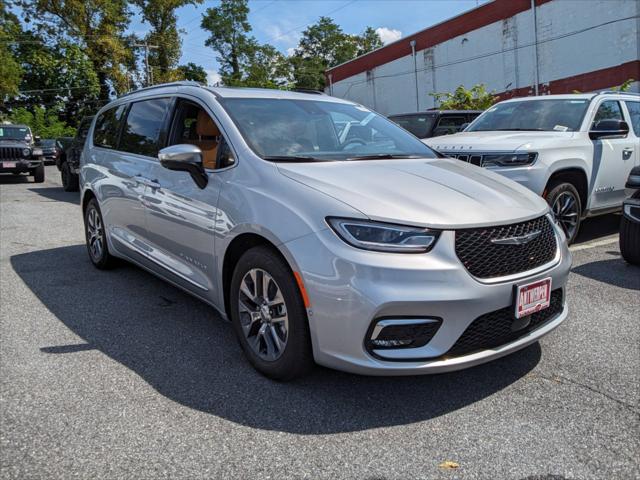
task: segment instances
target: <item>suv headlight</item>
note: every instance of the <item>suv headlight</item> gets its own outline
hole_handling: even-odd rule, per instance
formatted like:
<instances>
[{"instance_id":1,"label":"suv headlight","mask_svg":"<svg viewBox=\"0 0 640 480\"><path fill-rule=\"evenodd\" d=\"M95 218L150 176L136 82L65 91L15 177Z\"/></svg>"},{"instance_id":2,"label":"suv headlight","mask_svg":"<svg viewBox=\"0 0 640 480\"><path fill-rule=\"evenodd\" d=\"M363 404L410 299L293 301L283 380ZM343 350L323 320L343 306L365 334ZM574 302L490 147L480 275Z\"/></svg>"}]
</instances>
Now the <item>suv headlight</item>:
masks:
<instances>
[{"instance_id":1,"label":"suv headlight","mask_svg":"<svg viewBox=\"0 0 640 480\"><path fill-rule=\"evenodd\" d=\"M410 253L425 253L432 249L439 235L439 231L422 228L411 227L372 221L329 217L327 221L340 238L349 244L357 248L381 252Z\"/></svg>"},{"instance_id":2,"label":"suv headlight","mask_svg":"<svg viewBox=\"0 0 640 480\"><path fill-rule=\"evenodd\" d=\"M489 154L483 156L482 166L497 166L501 167L520 166L524 166L533 164L536 161L538 154L534 152L527 153L518 153L496 154Z\"/></svg>"},{"instance_id":3,"label":"suv headlight","mask_svg":"<svg viewBox=\"0 0 640 480\"><path fill-rule=\"evenodd\" d=\"M25 157L29 157L31 153L31 150L28 148L24 148L22 151L23 156Z\"/></svg>"}]
</instances>

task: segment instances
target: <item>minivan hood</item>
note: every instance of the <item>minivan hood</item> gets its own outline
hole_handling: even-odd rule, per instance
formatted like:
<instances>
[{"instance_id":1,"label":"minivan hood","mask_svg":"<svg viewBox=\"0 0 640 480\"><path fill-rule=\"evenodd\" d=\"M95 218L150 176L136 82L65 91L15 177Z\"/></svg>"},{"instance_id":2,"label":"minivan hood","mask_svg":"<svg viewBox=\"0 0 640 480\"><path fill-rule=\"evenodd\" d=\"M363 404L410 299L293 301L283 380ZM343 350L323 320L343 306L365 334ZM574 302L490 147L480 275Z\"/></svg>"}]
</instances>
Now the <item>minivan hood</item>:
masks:
<instances>
[{"instance_id":1,"label":"minivan hood","mask_svg":"<svg viewBox=\"0 0 640 480\"><path fill-rule=\"evenodd\" d=\"M455 134L424 139L423 142L436 150L446 154L448 150L457 152L464 151L507 151L524 150L528 151L551 147L565 142L574 137L574 132L540 132L534 131L524 132L502 131L484 131L482 132L463 132Z\"/></svg>"},{"instance_id":2,"label":"minivan hood","mask_svg":"<svg viewBox=\"0 0 640 480\"><path fill-rule=\"evenodd\" d=\"M408 160L344 161L311 163L278 164L278 169L283 175L340 200L358 210L371 219L380 221L444 229L513 223L543 215L548 209L547 203L528 189L499 175L461 161L446 159L412 159Z\"/></svg>"}]
</instances>

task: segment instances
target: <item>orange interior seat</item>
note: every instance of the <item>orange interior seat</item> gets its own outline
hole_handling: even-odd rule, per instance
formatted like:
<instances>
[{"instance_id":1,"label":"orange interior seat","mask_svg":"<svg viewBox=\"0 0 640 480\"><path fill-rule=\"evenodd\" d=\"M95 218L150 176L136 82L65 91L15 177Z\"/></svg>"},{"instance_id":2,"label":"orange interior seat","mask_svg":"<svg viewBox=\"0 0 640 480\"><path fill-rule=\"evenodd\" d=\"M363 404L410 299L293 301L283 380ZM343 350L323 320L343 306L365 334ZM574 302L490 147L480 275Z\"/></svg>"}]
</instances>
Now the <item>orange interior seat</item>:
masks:
<instances>
[{"instance_id":1,"label":"orange interior seat","mask_svg":"<svg viewBox=\"0 0 640 480\"><path fill-rule=\"evenodd\" d=\"M221 133L209 115L203 110L199 110L196 122L196 131L197 139L192 140L192 143L200 148L202 152L203 161L203 165L205 168L214 169L216 168L216 157L219 140Z\"/></svg>"}]
</instances>

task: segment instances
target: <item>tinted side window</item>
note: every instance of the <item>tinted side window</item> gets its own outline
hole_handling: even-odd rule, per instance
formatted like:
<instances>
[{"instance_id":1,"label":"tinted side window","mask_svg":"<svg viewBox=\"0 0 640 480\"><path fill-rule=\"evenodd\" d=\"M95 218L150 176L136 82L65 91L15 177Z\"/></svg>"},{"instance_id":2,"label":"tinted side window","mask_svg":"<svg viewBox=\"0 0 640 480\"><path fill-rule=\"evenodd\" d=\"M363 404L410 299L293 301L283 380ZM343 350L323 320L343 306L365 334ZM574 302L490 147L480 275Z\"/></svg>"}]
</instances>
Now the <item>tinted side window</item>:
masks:
<instances>
[{"instance_id":1,"label":"tinted side window","mask_svg":"<svg viewBox=\"0 0 640 480\"><path fill-rule=\"evenodd\" d=\"M461 130L461 126L468 122L464 116L445 116L447 115L441 117L435 130L434 131L433 136L438 136L456 133Z\"/></svg>"},{"instance_id":2,"label":"tinted side window","mask_svg":"<svg viewBox=\"0 0 640 480\"><path fill-rule=\"evenodd\" d=\"M623 115L618 101L604 101L599 107L594 119L594 124L600 121L605 120L624 120Z\"/></svg>"},{"instance_id":3,"label":"tinted side window","mask_svg":"<svg viewBox=\"0 0 640 480\"><path fill-rule=\"evenodd\" d=\"M81 122L78 128L77 137L77 139L84 143L85 140L87 136L89 128L90 128L91 122L90 120L89 120Z\"/></svg>"},{"instance_id":4,"label":"tinted side window","mask_svg":"<svg viewBox=\"0 0 640 480\"><path fill-rule=\"evenodd\" d=\"M629 112L630 118L632 125L633 130L636 136L640 137L640 102L636 101L625 101L626 105Z\"/></svg>"},{"instance_id":5,"label":"tinted side window","mask_svg":"<svg viewBox=\"0 0 640 480\"><path fill-rule=\"evenodd\" d=\"M96 146L113 149L117 148L118 136L124 111L126 110L126 105L120 105L104 112L98 117L94 131L93 142Z\"/></svg>"},{"instance_id":6,"label":"tinted side window","mask_svg":"<svg viewBox=\"0 0 640 480\"><path fill-rule=\"evenodd\" d=\"M132 104L126 120L120 143L120 150L132 153L149 156L156 156L160 147L160 137L170 105L170 98L163 98L139 101Z\"/></svg>"}]
</instances>

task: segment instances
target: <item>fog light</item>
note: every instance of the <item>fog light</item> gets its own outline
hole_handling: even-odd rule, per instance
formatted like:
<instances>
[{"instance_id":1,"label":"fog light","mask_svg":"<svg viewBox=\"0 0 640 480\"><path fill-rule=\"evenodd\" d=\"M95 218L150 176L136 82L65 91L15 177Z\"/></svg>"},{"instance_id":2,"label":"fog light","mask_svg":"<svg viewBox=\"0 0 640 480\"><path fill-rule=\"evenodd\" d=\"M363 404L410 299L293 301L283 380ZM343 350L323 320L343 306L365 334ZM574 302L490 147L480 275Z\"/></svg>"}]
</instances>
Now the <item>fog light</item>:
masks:
<instances>
[{"instance_id":1,"label":"fog light","mask_svg":"<svg viewBox=\"0 0 640 480\"><path fill-rule=\"evenodd\" d=\"M376 319L370 328L368 338L366 343L369 350L383 349L416 348L426 345L433 337L442 323L442 319L433 317L406 318L387 318Z\"/></svg>"}]
</instances>

